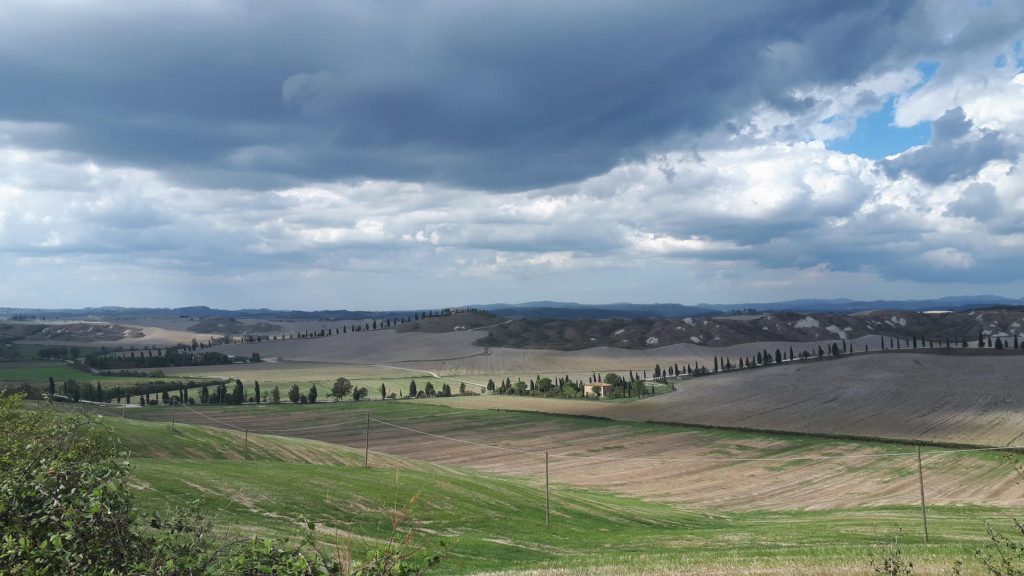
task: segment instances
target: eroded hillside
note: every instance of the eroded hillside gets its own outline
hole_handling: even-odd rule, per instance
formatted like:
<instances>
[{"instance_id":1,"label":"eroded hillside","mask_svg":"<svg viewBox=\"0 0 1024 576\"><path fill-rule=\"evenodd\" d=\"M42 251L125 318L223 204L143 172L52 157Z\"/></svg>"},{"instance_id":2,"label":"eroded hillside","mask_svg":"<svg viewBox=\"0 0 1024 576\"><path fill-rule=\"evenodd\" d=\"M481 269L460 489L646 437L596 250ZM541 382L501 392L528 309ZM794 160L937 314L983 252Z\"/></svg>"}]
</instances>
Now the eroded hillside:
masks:
<instances>
[{"instance_id":1,"label":"eroded hillside","mask_svg":"<svg viewBox=\"0 0 1024 576\"><path fill-rule=\"evenodd\" d=\"M798 342L847 340L873 335L907 339L917 338L944 345L948 338L953 344L965 340L976 345L979 336L1005 339L1012 347L1014 335L1024 336L1024 308L989 308L967 312L929 313L894 311L877 311L853 314L805 314L788 312L750 315L653 319L571 320L543 319L520 319L490 327L488 336L480 340L480 344L497 347L575 350L602 346L619 348L642 349L682 343L712 346L725 346L764 341Z\"/></svg>"}]
</instances>

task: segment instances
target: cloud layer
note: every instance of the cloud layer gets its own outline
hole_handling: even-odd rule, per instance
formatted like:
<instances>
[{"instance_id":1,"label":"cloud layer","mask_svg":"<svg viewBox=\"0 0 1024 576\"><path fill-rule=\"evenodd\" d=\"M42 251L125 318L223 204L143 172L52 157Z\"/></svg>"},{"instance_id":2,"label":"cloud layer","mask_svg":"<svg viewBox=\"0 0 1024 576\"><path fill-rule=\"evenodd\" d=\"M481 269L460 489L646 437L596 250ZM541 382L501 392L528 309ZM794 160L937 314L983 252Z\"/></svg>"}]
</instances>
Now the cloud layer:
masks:
<instances>
[{"instance_id":1,"label":"cloud layer","mask_svg":"<svg viewBox=\"0 0 1024 576\"><path fill-rule=\"evenodd\" d=\"M189 304L314 308L419 306L539 298L648 301L751 300L809 296L910 297L959 291L1022 292L1024 269L1016 263L1024 247L1024 188L1018 167L1024 136L1024 19L1020 3L816 2L670 5L602 3L314 3L274 7L241 2L114 4L16 2L5 5L0 23L0 94L0 265L15 272L0 280L0 305ZM931 122L932 141L879 161L829 149L827 142L854 131L857 118L880 109L892 101L896 126ZM921 62L937 63L935 75L922 75Z\"/></svg>"}]
</instances>

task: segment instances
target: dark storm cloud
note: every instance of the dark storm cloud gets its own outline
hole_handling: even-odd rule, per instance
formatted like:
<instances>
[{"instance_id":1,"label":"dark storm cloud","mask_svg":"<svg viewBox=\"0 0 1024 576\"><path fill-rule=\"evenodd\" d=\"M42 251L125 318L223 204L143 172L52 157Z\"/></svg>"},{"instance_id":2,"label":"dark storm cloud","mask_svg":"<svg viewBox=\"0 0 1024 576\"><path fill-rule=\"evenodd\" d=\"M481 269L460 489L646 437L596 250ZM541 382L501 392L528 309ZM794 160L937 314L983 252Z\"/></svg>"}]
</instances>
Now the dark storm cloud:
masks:
<instances>
[{"instance_id":1,"label":"dark storm cloud","mask_svg":"<svg viewBox=\"0 0 1024 576\"><path fill-rule=\"evenodd\" d=\"M74 4L23 3L6 6L0 29L1 114L6 120L55 122L64 129L19 143L83 152L106 161L172 171L176 180L218 186L271 187L331 178L364 177L438 182L487 189L521 189L577 180L606 171L622 160L644 156L673 135L702 133L762 102L794 114L815 106L813 98L793 96L794 87L848 82L880 63L907 57L902 46L915 38L916 7L907 2L804 2L575 3L516 2L181 3L129 3L99 7Z\"/></svg>"},{"instance_id":2,"label":"dark storm cloud","mask_svg":"<svg viewBox=\"0 0 1024 576\"><path fill-rule=\"evenodd\" d=\"M882 165L887 175L895 179L905 172L928 184L935 185L961 180L975 176L985 165L994 160L1016 158L1017 149L1006 140L998 130L976 129L960 106L947 111L938 119L934 121L932 139L929 144L906 152L892 159L883 161Z\"/></svg>"}]
</instances>

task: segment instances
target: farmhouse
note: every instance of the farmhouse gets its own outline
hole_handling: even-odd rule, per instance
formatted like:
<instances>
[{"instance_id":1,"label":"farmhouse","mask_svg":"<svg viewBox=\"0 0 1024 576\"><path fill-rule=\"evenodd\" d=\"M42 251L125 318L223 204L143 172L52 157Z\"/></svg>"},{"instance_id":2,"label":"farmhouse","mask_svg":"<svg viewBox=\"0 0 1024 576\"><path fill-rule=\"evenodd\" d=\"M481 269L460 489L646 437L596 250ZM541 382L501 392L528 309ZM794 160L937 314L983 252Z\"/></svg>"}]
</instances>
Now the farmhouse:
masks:
<instances>
[{"instance_id":1,"label":"farmhouse","mask_svg":"<svg viewBox=\"0 0 1024 576\"><path fill-rule=\"evenodd\" d=\"M613 391L613 385L601 382L595 382L593 383L584 384L584 395L587 397L597 396L598 397L608 397Z\"/></svg>"}]
</instances>

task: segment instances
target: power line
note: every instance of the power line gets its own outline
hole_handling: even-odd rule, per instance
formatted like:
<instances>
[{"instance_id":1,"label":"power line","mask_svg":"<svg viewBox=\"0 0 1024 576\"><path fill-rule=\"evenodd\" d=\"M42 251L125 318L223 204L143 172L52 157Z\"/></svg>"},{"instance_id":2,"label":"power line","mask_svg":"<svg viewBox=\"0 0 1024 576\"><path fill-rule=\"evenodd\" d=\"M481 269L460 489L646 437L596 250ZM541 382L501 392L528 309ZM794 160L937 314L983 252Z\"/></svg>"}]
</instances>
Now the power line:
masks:
<instances>
[{"instance_id":1,"label":"power line","mask_svg":"<svg viewBox=\"0 0 1024 576\"><path fill-rule=\"evenodd\" d=\"M228 427L233 428L237 430L244 431L245 429L212 417L197 411L191 408L184 404L182 404L184 408L202 417L218 423Z\"/></svg>"},{"instance_id":2,"label":"power line","mask_svg":"<svg viewBox=\"0 0 1024 576\"><path fill-rule=\"evenodd\" d=\"M266 434L283 433L304 431L320 429L344 425L356 422L362 422L363 418L356 419L322 425L302 428L267 430L259 430L249 429L250 432L258 434Z\"/></svg>"},{"instance_id":3,"label":"power line","mask_svg":"<svg viewBox=\"0 0 1024 576\"><path fill-rule=\"evenodd\" d=\"M675 458L599 456L561 453L553 453L549 456L569 459L612 461L687 462L786 462L802 460L811 460L815 461L830 460L869 459L895 457L914 456L917 452L892 452L877 454L852 454L825 456L753 457L748 458L738 457L733 458L719 457L693 457ZM419 430L380 420L371 419L375 422L415 433L466 444L532 455L543 456L544 452L521 450L506 447L463 440ZM977 452L1001 452L1015 449L1003 447L986 447L929 451L928 456L954 453Z\"/></svg>"},{"instance_id":4,"label":"power line","mask_svg":"<svg viewBox=\"0 0 1024 576\"><path fill-rule=\"evenodd\" d=\"M544 456L544 452L535 452L516 449L499 446L480 443L458 439L410 428L396 424L371 418L372 423L373 422L419 434L446 440L466 444L518 453L540 456Z\"/></svg>"}]
</instances>

